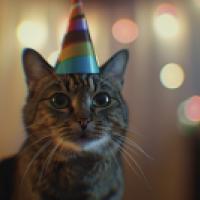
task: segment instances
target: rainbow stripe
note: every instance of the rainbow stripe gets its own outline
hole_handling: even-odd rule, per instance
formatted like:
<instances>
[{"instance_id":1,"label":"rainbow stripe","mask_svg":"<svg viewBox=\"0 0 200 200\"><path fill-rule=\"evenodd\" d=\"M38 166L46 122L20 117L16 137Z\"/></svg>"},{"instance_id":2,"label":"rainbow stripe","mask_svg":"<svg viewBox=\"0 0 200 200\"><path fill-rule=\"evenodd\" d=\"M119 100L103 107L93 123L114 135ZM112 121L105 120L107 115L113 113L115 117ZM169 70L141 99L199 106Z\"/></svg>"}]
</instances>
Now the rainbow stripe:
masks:
<instances>
[{"instance_id":1,"label":"rainbow stripe","mask_svg":"<svg viewBox=\"0 0 200 200\"><path fill-rule=\"evenodd\" d=\"M80 19L76 18L78 19L74 19L69 25L68 31L70 32L83 30L87 31L88 28L86 19Z\"/></svg>"},{"instance_id":2,"label":"rainbow stripe","mask_svg":"<svg viewBox=\"0 0 200 200\"><path fill-rule=\"evenodd\" d=\"M66 60L66 59L70 59L78 56L93 56L92 51L93 51L93 47L92 47L90 42L84 42L80 43L74 44L70 46L68 46L62 50L62 51L59 58L59 62L62 62Z\"/></svg>"},{"instance_id":3,"label":"rainbow stripe","mask_svg":"<svg viewBox=\"0 0 200 200\"><path fill-rule=\"evenodd\" d=\"M72 74L76 73L78 74L80 73L95 74L99 73L99 68L97 66L96 59L92 56L85 56L81 57L69 59L57 64L56 69L56 73L61 75L62 74Z\"/></svg>"},{"instance_id":4,"label":"rainbow stripe","mask_svg":"<svg viewBox=\"0 0 200 200\"><path fill-rule=\"evenodd\" d=\"M63 41L62 48L61 52L56 65L56 73L60 74L75 73L99 73L99 69L96 58L88 27L87 21L84 15L82 1L80 0L71 0L72 5L72 9L70 17L68 32L65 36Z\"/></svg>"}]
</instances>

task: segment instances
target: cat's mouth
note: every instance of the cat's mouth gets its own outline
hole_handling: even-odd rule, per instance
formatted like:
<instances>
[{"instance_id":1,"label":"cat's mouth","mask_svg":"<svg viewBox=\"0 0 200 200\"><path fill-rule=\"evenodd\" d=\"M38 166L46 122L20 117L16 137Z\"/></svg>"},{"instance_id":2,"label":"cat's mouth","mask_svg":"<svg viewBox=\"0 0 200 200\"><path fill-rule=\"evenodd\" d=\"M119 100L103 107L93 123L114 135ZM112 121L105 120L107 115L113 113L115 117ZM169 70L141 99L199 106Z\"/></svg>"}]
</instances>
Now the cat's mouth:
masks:
<instances>
[{"instance_id":1,"label":"cat's mouth","mask_svg":"<svg viewBox=\"0 0 200 200\"><path fill-rule=\"evenodd\" d=\"M68 149L68 148L72 149L76 151L87 151L98 152L102 149L109 143L110 139L109 135L106 134L102 135L94 135L86 134L82 134L78 136L80 137L76 137L69 140L62 140L62 143L65 148Z\"/></svg>"},{"instance_id":2,"label":"cat's mouth","mask_svg":"<svg viewBox=\"0 0 200 200\"><path fill-rule=\"evenodd\" d=\"M74 141L72 141L81 146L87 145L86 144L95 140L99 138L95 137L91 137L85 134L83 134L78 138L74 139Z\"/></svg>"},{"instance_id":3,"label":"cat's mouth","mask_svg":"<svg viewBox=\"0 0 200 200\"><path fill-rule=\"evenodd\" d=\"M87 145L92 142L100 140L103 136L99 134L100 135L93 134L95 133L85 132L83 131L82 133L81 131L79 135L78 133L76 138L75 136L72 140L73 142L82 147L86 146Z\"/></svg>"}]
</instances>

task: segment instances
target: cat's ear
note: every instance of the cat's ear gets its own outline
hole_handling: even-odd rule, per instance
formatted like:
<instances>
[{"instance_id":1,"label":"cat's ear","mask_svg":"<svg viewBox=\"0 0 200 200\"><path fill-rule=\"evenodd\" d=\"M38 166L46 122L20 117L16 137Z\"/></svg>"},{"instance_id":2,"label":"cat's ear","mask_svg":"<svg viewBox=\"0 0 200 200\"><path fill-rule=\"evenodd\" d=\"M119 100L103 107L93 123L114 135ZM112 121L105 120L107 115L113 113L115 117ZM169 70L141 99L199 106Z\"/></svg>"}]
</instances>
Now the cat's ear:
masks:
<instances>
[{"instance_id":1,"label":"cat's ear","mask_svg":"<svg viewBox=\"0 0 200 200\"><path fill-rule=\"evenodd\" d=\"M100 69L102 75L106 78L111 79L119 83L121 87L123 85L124 77L125 72L126 68L129 58L129 51L126 49L122 49L124 50L121 50L112 56Z\"/></svg>"},{"instance_id":2,"label":"cat's ear","mask_svg":"<svg viewBox=\"0 0 200 200\"><path fill-rule=\"evenodd\" d=\"M23 52L22 60L23 62L24 71L26 76L27 84L30 85L37 83L37 81L38 81L47 76L50 76L55 75L53 68L47 63L41 55L34 50L32 49L25 49Z\"/></svg>"}]
</instances>

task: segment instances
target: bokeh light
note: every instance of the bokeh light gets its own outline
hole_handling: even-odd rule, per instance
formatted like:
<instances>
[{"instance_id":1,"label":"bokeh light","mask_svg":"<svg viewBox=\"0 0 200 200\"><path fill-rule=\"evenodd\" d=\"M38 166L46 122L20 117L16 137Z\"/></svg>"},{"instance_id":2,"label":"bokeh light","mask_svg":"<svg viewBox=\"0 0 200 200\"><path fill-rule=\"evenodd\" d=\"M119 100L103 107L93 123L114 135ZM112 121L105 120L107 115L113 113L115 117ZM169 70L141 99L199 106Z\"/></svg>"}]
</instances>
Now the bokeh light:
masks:
<instances>
[{"instance_id":1,"label":"bokeh light","mask_svg":"<svg viewBox=\"0 0 200 200\"><path fill-rule=\"evenodd\" d=\"M189 120L193 122L200 122L200 96L194 96L192 97L186 102L185 107L185 114L188 120Z\"/></svg>"},{"instance_id":2,"label":"bokeh light","mask_svg":"<svg viewBox=\"0 0 200 200\"><path fill-rule=\"evenodd\" d=\"M185 76L182 67L174 63L170 63L170 64L165 65L162 69L160 73L160 80L163 85L164 86L169 89L174 89L178 88L183 84Z\"/></svg>"},{"instance_id":3,"label":"bokeh light","mask_svg":"<svg viewBox=\"0 0 200 200\"><path fill-rule=\"evenodd\" d=\"M188 131L191 131L196 129L197 126L198 128L200 121L200 96L194 96L192 97L191 97L181 103L178 109L178 115L179 121L184 127L188 129Z\"/></svg>"},{"instance_id":4,"label":"bokeh light","mask_svg":"<svg viewBox=\"0 0 200 200\"><path fill-rule=\"evenodd\" d=\"M172 5L174 4L166 3L162 3L164 4L159 5L156 11L157 16L158 15L167 14L167 13L175 16L177 15L177 10L176 6Z\"/></svg>"},{"instance_id":5,"label":"bokeh light","mask_svg":"<svg viewBox=\"0 0 200 200\"><path fill-rule=\"evenodd\" d=\"M60 51L61 50L58 50L53 52L49 55L48 59L47 59L49 64L53 67L55 67L55 65L57 61Z\"/></svg>"},{"instance_id":6,"label":"bokeh light","mask_svg":"<svg viewBox=\"0 0 200 200\"><path fill-rule=\"evenodd\" d=\"M166 3L164 3L159 6L158 7L156 10L154 22L155 32L156 30L157 34L164 38L172 38L176 36L177 36L178 33L180 28L179 25L180 27L179 21L177 17L177 7L172 4Z\"/></svg>"},{"instance_id":7,"label":"bokeh light","mask_svg":"<svg viewBox=\"0 0 200 200\"><path fill-rule=\"evenodd\" d=\"M189 127L195 127L199 124L198 123L190 120L186 114L185 109L186 109L186 105L188 101L187 99L186 101L184 101L179 105L178 110L178 118L181 125L191 128Z\"/></svg>"},{"instance_id":8,"label":"bokeh light","mask_svg":"<svg viewBox=\"0 0 200 200\"><path fill-rule=\"evenodd\" d=\"M48 35L47 27L45 23L34 21L30 21L26 20L28 21L22 21L17 28L17 37L19 41L22 46L34 48L39 49L37 48L42 48L45 43L47 39Z\"/></svg>"},{"instance_id":9,"label":"bokeh light","mask_svg":"<svg viewBox=\"0 0 200 200\"><path fill-rule=\"evenodd\" d=\"M173 15L167 13L159 15L155 19L155 29L156 31L161 37L166 38L170 38L174 37L178 34L179 28L179 23L177 18Z\"/></svg>"},{"instance_id":10,"label":"bokeh light","mask_svg":"<svg viewBox=\"0 0 200 200\"><path fill-rule=\"evenodd\" d=\"M128 44L126 43L130 43L136 40L139 34L139 29L137 24L131 20L129 19L121 19L114 23L114 24L112 28L112 32L114 37L118 42Z\"/></svg>"}]
</instances>

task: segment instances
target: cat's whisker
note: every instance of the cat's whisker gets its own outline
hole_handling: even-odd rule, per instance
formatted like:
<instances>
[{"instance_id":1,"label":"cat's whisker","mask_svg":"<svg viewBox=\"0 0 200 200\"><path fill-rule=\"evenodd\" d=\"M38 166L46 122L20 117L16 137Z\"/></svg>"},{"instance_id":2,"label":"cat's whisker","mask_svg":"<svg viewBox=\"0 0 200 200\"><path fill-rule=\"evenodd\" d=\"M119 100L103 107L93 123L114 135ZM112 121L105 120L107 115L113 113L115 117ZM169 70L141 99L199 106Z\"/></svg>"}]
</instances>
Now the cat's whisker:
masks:
<instances>
[{"instance_id":1,"label":"cat's whisker","mask_svg":"<svg viewBox=\"0 0 200 200\"><path fill-rule=\"evenodd\" d=\"M53 157L58 149L60 145L60 143L56 145L52 150L52 152L51 150L49 155L48 155L46 160L43 165L43 168L40 175L38 183L40 184L40 183L45 172L46 171L48 170L48 166L49 166L53 158Z\"/></svg>"},{"instance_id":2,"label":"cat's whisker","mask_svg":"<svg viewBox=\"0 0 200 200\"><path fill-rule=\"evenodd\" d=\"M129 142L127 139L124 144L126 147L126 148L131 149L129 150L134 152L136 151L133 151L133 147L135 149L147 158L151 160L154 160L151 156L144 151L139 145L130 143Z\"/></svg>"},{"instance_id":3,"label":"cat's whisker","mask_svg":"<svg viewBox=\"0 0 200 200\"><path fill-rule=\"evenodd\" d=\"M139 174L137 173L135 173L139 176L140 173L140 177L142 177L145 182L145 183L149 189L150 188L151 188L148 180L144 173L144 172L138 163L133 157L126 147L127 146L123 146L123 149L120 145L119 148L120 148L122 153L124 153L121 155L126 155L128 159L129 160L130 160L128 163L129 167L133 168L135 172L135 169L132 167L131 162L135 165L139 173ZM116 137L115 139L117 139Z\"/></svg>"},{"instance_id":4,"label":"cat's whisker","mask_svg":"<svg viewBox=\"0 0 200 200\"><path fill-rule=\"evenodd\" d=\"M20 153L21 155L23 153L35 145L40 143L41 142L42 142L46 139L50 139L52 135L50 134L48 135L43 137L33 142L30 142L28 146L24 147L25 148L21 150Z\"/></svg>"},{"instance_id":5,"label":"cat's whisker","mask_svg":"<svg viewBox=\"0 0 200 200\"><path fill-rule=\"evenodd\" d=\"M154 160L148 153L146 153L144 149L134 141L132 140L134 139L131 139L125 136L119 135L117 136L119 140L120 139L122 138L125 143L125 145L129 146L130 150L132 146L134 148L137 150L141 153L146 157L149 159Z\"/></svg>"},{"instance_id":6,"label":"cat's whisker","mask_svg":"<svg viewBox=\"0 0 200 200\"><path fill-rule=\"evenodd\" d=\"M51 143L51 141L47 142L37 151L37 152L33 157L32 159L28 164L25 171L21 181L21 184L23 184L23 182L31 167L34 162L39 156Z\"/></svg>"},{"instance_id":7,"label":"cat's whisker","mask_svg":"<svg viewBox=\"0 0 200 200\"><path fill-rule=\"evenodd\" d=\"M119 147L119 149L123 158L124 158L124 160L128 165L133 172L138 176L140 175L138 173L129 160L130 158L129 159L126 153L124 153L123 148L117 143L119 142L116 142L113 138L113 142L117 144Z\"/></svg>"},{"instance_id":8,"label":"cat's whisker","mask_svg":"<svg viewBox=\"0 0 200 200\"><path fill-rule=\"evenodd\" d=\"M146 136L142 134L135 130L131 130L130 128L121 128L121 130L126 132L127 134L128 132L128 136L132 137L133 139L134 135L139 136L143 138ZM120 126L119 127L120 129Z\"/></svg>"},{"instance_id":9,"label":"cat's whisker","mask_svg":"<svg viewBox=\"0 0 200 200\"><path fill-rule=\"evenodd\" d=\"M40 138L37 140L33 142L30 141L28 146L26 147L23 148L25 149L22 149L20 153L22 154L23 153L29 149L33 146L39 144L39 143L44 141L46 139L52 139L50 138L54 135L52 133L50 134L45 136L41 138ZM60 126L62 125L58 125L58 126L54 126L55 129L56 127L58 128L60 128L58 127L63 128L61 127ZM29 138L34 137L36 137L31 135L30 134ZM63 129L59 131L61 132L62 134L63 130ZM59 130L57 129L57 133Z\"/></svg>"},{"instance_id":10,"label":"cat's whisker","mask_svg":"<svg viewBox=\"0 0 200 200\"><path fill-rule=\"evenodd\" d=\"M40 122L36 123L35 122L29 125L30 126L25 126L25 130L27 127L27 129L35 126L42 125L44 125L40 123L42 122L38 123ZM63 124L59 124L59 125L54 126L51 128L58 128L63 126Z\"/></svg>"},{"instance_id":11,"label":"cat's whisker","mask_svg":"<svg viewBox=\"0 0 200 200\"><path fill-rule=\"evenodd\" d=\"M132 134L135 135L142 136L140 137L144 137L146 136L140 133L139 132L139 131L129 129L131 128L126 127L122 127L119 123L119 122L114 119L115 118L110 117L110 121L111 119L113 123L114 121L114 125L118 127L116 128L120 128L119 129L128 133L129 133L129 136L132 137L133 137Z\"/></svg>"},{"instance_id":12,"label":"cat's whisker","mask_svg":"<svg viewBox=\"0 0 200 200\"><path fill-rule=\"evenodd\" d=\"M142 176L143 176L146 181L146 177L144 173L144 172L138 163L133 157L126 147L124 147L123 150L123 152L127 155L137 168Z\"/></svg>"},{"instance_id":13,"label":"cat's whisker","mask_svg":"<svg viewBox=\"0 0 200 200\"><path fill-rule=\"evenodd\" d=\"M49 138L53 136L53 133L49 133L51 134L45 135L45 136L40 138L32 143L30 140L32 138L35 138L35 135L29 135L29 138L30 146L32 146L47 138ZM54 126L56 127L51 128L52 131L53 129L54 128L58 131L58 129L60 125L58 126ZM34 140L36 139L32 139Z\"/></svg>"},{"instance_id":14,"label":"cat's whisker","mask_svg":"<svg viewBox=\"0 0 200 200\"><path fill-rule=\"evenodd\" d=\"M62 153L63 153L64 147L64 145L60 145L60 147L59 151Z\"/></svg>"},{"instance_id":15,"label":"cat's whisker","mask_svg":"<svg viewBox=\"0 0 200 200\"><path fill-rule=\"evenodd\" d=\"M128 156L124 153L123 149L121 149L121 153L123 154L121 154L125 162L127 163L130 168L134 173L135 174L138 176L139 176L139 173L138 172L133 166L129 160Z\"/></svg>"},{"instance_id":16,"label":"cat's whisker","mask_svg":"<svg viewBox=\"0 0 200 200\"><path fill-rule=\"evenodd\" d=\"M149 181L146 176L144 172L138 163L129 152L124 146L123 151L131 160L137 168L139 170L140 174L143 178L143 179L145 182L146 185L150 190L151 188Z\"/></svg>"},{"instance_id":17,"label":"cat's whisker","mask_svg":"<svg viewBox=\"0 0 200 200\"><path fill-rule=\"evenodd\" d=\"M129 134L125 136L121 135L118 136L122 138L123 138L125 142L126 145L128 146L128 145L133 147L135 148L146 157L152 160L154 160L151 156L146 153L143 148L139 146L136 142L133 141L134 139L133 135ZM135 134L135 132L130 132L130 130L126 128L122 128L118 123L117 121L112 118L112 119L115 123L116 126L120 128L119 129L128 132L126 133L130 133ZM138 134L141 136L144 136L140 134Z\"/></svg>"}]
</instances>

